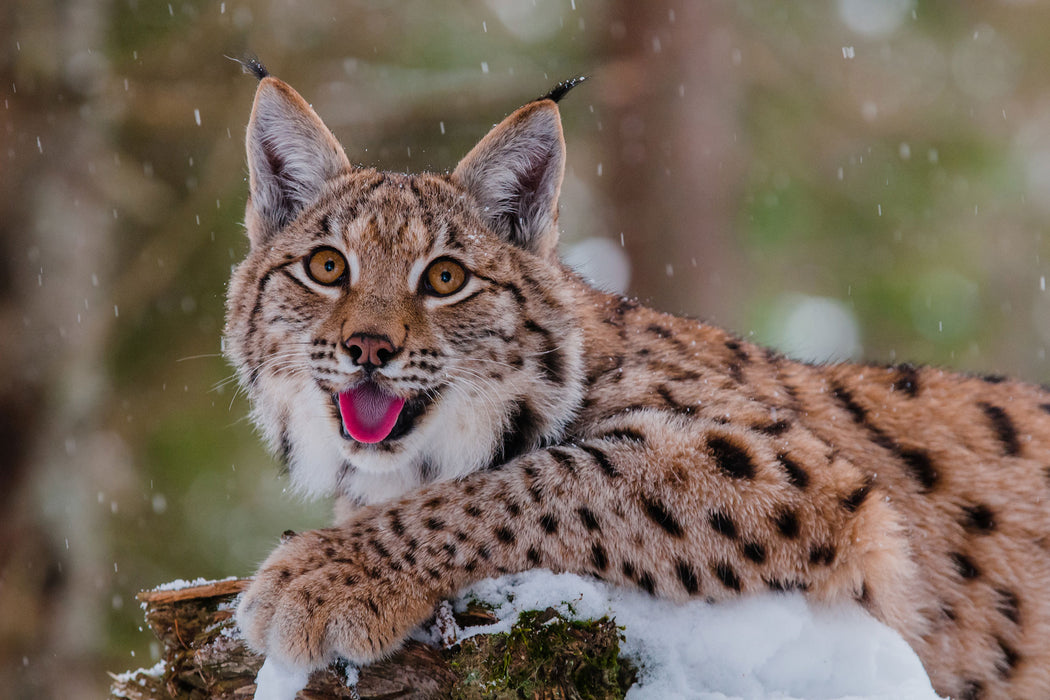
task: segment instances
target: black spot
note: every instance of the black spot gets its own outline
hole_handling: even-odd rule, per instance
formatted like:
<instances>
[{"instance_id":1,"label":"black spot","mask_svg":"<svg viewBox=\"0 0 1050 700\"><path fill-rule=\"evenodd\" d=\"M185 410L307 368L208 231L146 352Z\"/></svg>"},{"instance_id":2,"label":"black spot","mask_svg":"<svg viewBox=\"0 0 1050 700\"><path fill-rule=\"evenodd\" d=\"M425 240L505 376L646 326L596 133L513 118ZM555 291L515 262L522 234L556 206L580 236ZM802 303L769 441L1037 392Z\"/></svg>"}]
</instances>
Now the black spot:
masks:
<instances>
[{"instance_id":1,"label":"black spot","mask_svg":"<svg viewBox=\"0 0 1050 700\"><path fill-rule=\"evenodd\" d=\"M682 537L684 533L680 524L660 499L646 499L643 502L647 516L655 523L665 530L670 535L676 537Z\"/></svg>"},{"instance_id":2,"label":"black spot","mask_svg":"<svg viewBox=\"0 0 1050 700\"><path fill-rule=\"evenodd\" d=\"M501 439L501 444L498 454L501 461L505 463L510 461L534 447L539 441L543 420L532 408L526 399L516 402L508 417L508 422Z\"/></svg>"},{"instance_id":3,"label":"black spot","mask_svg":"<svg viewBox=\"0 0 1050 700\"><path fill-rule=\"evenodd\" d=\"M654 334L663 339L670 339L673 335L672 331L656 324L651 324L645 329L649 332Z\"/></svg>"},{"instance_id":4,"label":"black spot","mask_svg":"<svg viewBox=\"0 0 1050 700\"><path fill-rule=\"evenodd\" d=\"M581 521L588 531L595 531L600 530L600 523L597 516L587 507L579 507L577 511Z\"/></svg>"},{"instance_id":5,"label":"black spot","mask_svg":"<svg viewBox=\"0 0 1050 700\"><path fill-rule=\"evenodd\" d=\"M389 552L378 539L373 538L368 542L381 558L386 559L390 559L390 554Z\"/></svg>"},{"instance_id":6,"label":"black spot","mask_svg":"<svg viewBox=\"0 0 1050 700\"><path fill-rule=\"evenodd\" d=\"M809 560L811 564L816 565L820 564L826 566L832 564L837 554L835 547L829 544L822 544L820 545L815 545L811 548L810 553Z\"/></svg>"},{"instance_id":7,"label":"black spot","mask_svg":"<svg viewBox=\"0 0 1050 700\"><path fill-rule=\"evenodd\" d=\"M712 567L715 574L725 587L738 592L741 590L742 586L739 577L729 563L725 562L719 562Z\"/></svg>"},{"instance_id":8,"label":"black spot","mask_svg":"<svg viewBox=\"0 0 1050 700\"><path fill-rule=\"evenodd\" d=\"M981 379L987 383L993 384L997 384L1002 383L1008 378L1003 375L997 374L988 374L982 376Z\"/></svg>"},{"instance_id":9,"label":"black spot","mask_svg":"<svg viewBox=\"0 0 1050 700\"><path fill-rule=\"evenodd\" d=\"M505 526L499 526L494 532L498 539L505 544L513 544L516 539L515 533Z\"/></svg>"},{"instance_id":10,"label":"black spot","mask_svg":"<svg viewBox=\"0 0 1050 700\"><path fill-rule=\"evenodd\" d=\"M979 576L980 572L973 560L964 554L955 552L950 555L957 571L962 578L969 580L973 580Z\"/></svg>"},{"instance_id":11,"label":"black spot","mask_svg":"<svg viewBox=\"0 0 1050 700\"><path fill-rule=\"evenodd\" d=\"M699 579L694 569L685 562L680 559L676 563L676 572L684 588L689 595L695 595L699 590Z\"/></svg>"},{"instance_id":12,"label":"black spot","mask_svg":"<svg viewBox=\"0 0 1050 700\"><path fill-rule=\"evenodd\" d=\"M809 480L809 475L801 466L785 453L778 453L777 458L778 462L783 466L787 474L789 482L794 486L800 489L804 489L808 486Z\"/></svg>"},{"instance_id":13,"label":"black spot","mask_svg":"<svg viewBox=\"0 0 1050 700\"><path fill-rule=\"evenodd\" d=\"M530 547L527 552L527 557L531 565L536 566L540 565L541 558L540 554L534 547Z\"/></svg>"},{"instance_id":14,"label":"black spot","mask_svg":"<svg viewBox=\"0 0 1050 700\"><path fill-rule=\"evenodd\" d=\"M1021 450L1017 429L1009 415L1001 407L982 402L978 405L986 415L997 437L1002 444L1004 452L1007 456L1017 456Z\"/></svg>"},{"instance_id":15,"label":"black spot","mask_svg":"<svg viewBox=\"0 0 1050 700\"><path fill-rule=\"evenodd\" d=\"M618 477L619 473L606 454L601 450L595 447L588 445L580 445L582 449L592 456L597 464L608 477Z\"/></svg>"},{"instance_id":16,"label":"black spot","mask_svg":"<svg viewBox=\"0 0 1050 700\"><path fill-rule=\"evenodd\" d=\"M997 641L1001 654L1001 658L996 663L996 668L1002 678L1009 678L1020 661L1020 655L1016 650L1004 640L1000 638Z\"/></svg>"},{"instance_id":17,"label":"black spot","mask_svg":"<svg viewBox=\"0 0 1050 700\"><path fill-rule=\"evenodd\" d=\"M396 509L391 509L387 514L390 520L390 529L399 537L403 536L405 532L405 528L403 524L400 520L399 513Z\"/></svg>"},{"instance_id":18,"label":"black spot","mask_svg":"<svg viewBox=\"0 0 1050 700\"><path fill-rule=\"evenodd\" d=\"M764 546L756 542L748 542L743 545L742 550L744 554L748 559L757 564L763 564L766 559L766 550Z\"/></svg>"},{"instance_id":19,"label":"black spot","mask_svg":"<svg viewBox=\"0 0 1050 700\"><path fill-rule=\"evenodd\" d=\"M772 437L777 437L788 431L792 424L786 420L779 420L766 424L762 424L754 426L756 430Z\"/></svg>"},{"instance_id":20,"label":"black spot","mask_svg":"<svg viewBox=\"0 0 1050 700\"><path fill-rule=\"evenodd\" d=\"M897 368L897 376L892 385L893 391L905 393L908 397L913 398L917 396L919 389L919 373L916 367L905 363Z\"/></svg>"},{"instance_id":21,"label":"black spot","mask_svg":"<svg viewBox=\"0 0 1050 700\"><path fill-rule=\"evenodd\" d=\"M945 601L941 601L941 612L944 616L944 617L953 622L957 621L957 614L953 605Z\"/></svg>"},{"instance_id":22,"label":"black spot","mask_svg":"<svg viewBox=\"0 0 1050 700\"><path fill-rule=\"evenodd\" d=\"M897 451L900 457L910 471L912 475L921 485L924 491L930 491L937 483L939 475L933 465L930 457L926 452L921 450L905 449L897 447Z\"/></svg>"},{"instance_id":23,"label":"black spot","mask_svg":"<svg viewBox=\"0 0 1050 700\"><path fill-rule=\"evenodd\" d=\"M670 390L666 385L661 384L655 387L655 391L662 399L667 409L677 413L686 414L693 414L693 408L680 403L676 400Z\"/></svg>"},{"instance_id":24,"label":"black spot","mask_svg":"<svg viewBox=\"0 0 1050 700\"><path fill-rule=\"evenodd\" d=\"M980 681L974 680L971 680L964 682L963 687L958 696L958 700L980 700L984 694L984 685Z\"/></svg>"},{"instance_id":25,"label":"black spot","mask_svg":"<svg viewBox=\"0 0 1050 700\"><path fill-rule=\"evenodd\" d=\"M602 572L606 570L608 566L608 558L605 549L601 544L595 543L592 547L591 554L592 562L595 568L600 572Z\"/></svg>"},{"instance_id":26,"label":"black spot","mask_svg":"<svg viewBox=\"0 0 1050 700\"><path fill-rule=\"evenodd\" d=\"M720 534L732 539L737 536L737 532L735 524L729 515L721 511L714 511L709 518L709 522L712 528Z\"/></svg>"},{"instance_id":27,"label":"black spot","mask_svg":"<svg viewBox=\"0 0 1050 700\"><path fill-rule=\"evenodd\" d=\"M565 384L565 369L564 358L550 331L531 320L527 320L524 325L528 331L542 335L541 349L537 356L540 370L548 381L559 386Z\"/></svg>"},{"instance_id":28,"label":"black spot","mask_svg":"<svg viewBox=\"0 0 1050 700\"><path fill-rule=\"evenodd\" d=\"M491 555L490 551L486 545L483 544L478 546L477 551L477 556L484 560L489 560Z\"/></svg>"},{"instance_id":29,"label":"black spot","mask_svg":"<svg viewBox=\"0 0 1050 700\"><path fill-rule=\"evenodd\" d=\"M794 539L798 537L800 530L800 525L796 511L784 509L777 514L774 520L778 530L783 537L790 539Z\"/></svg>"},{"instance_id":30,"label":"black spot","mask_svg":"<svg viewBox=\"0 0 1050 700\"><path fill-rule=\"evenodd\" d=\"M853 420L858 424L865 424L867 420L867 410L857 402L852 393L842 385L835 383L832 386L832 395L850 414Z\"/></svg>"},{"instance_id":31,"label":"black spot","mask_svg":"<svg viewBox=\"0 0 1050 700\"><path fill-rule=\"evenodd\" d=\"M559 523L554 514L549 513L542 516L540 520L540 523L546 534L553 534L557 532Z\"/></svg>"},{"instance_id":32,"label":"black spot","mask_svg":"<svg viewBox=\"0 0 1050 700\"><path fill-rule=\"evenodd\" d=\"M642 433L630 428L619 428L608 431L599 436L599 439L618 440L623 440L642 443L645 443L645 437Z\"/></svg>"},{"instance_id":33,"label":"black spot","mask_svg":"<svg viewBox=\"0 0 1050 700\"><path fill-rule=\"evenodd\" d=\"M751 360L748 352L744 349L739 341L732 339L725 342L725 346L733 353L735 359L727 364L730 375L735 382L743 382L744 378L743 371L743 367L749 364Z\"/></svg>"},{"instance_id":34,"label":"black spot","mask_svg":"<svg viewBox=\"0 0 1050 700\"><path fill-rule=\"evenodd\" d=\"M924 491L928 491L933 488L939 477L928 454L923 451L904 448L877 426L870 422L867 410L857 402L854 396L844 387L835 383L832 388L832 394L849 413L855 422L866 429L871 440L878 445L896 454L907 466L916 480L922 485Z\"/></svg>"},{"instance_id":35,"label":"black spot","mask_svg":"<svg viewBox=\"0 0 1050 700\"><path fill-rule=\"evenodd\" d=\"M1043 404L1039 404L1039 408L1046 413L1050 414L1050 403L1041 403Z\"/></svg>"},{"instance_id":36,"label":"black spot","mask_svg":"<svg viewBox=\"0 0 1050 700\"><path fill-rule=\"evenodd\" d=\"M655 595L656 586L652 575L648 572L643 572L638 579L638 585L644 590L651 595Z\"/></svg>"},{"instance_id":37,"label":"black spot","mask_svg":"<svg viewBox=\"0 0 1050 700\"><path fill-rule=\"evenodd\" d=\"M850 512L855 512L863 503L869 495L871 488L870 481L857 488L845 497L841 501L843 507Z\"/></svg>"},{"instance_id":38,"label":"black spot","mask_svg":"<svg viewBox=\"0 0 1050 700\"><path fill-rule=\"evenodd\" d=\"M479 517L483 514L483 510L475 504L469 504L464 507L464 512L468 515L475 518Z\"/></svg>"},{"instance_id":39,"label":"black spot","mask_svg":"<svg viewBox=\"0 0 1050 700\"><path fill-rule=\"evenodd\" d=\"M427 500L423 503L423 507L432 510L437 508L443 504L444 500L441 496L437 496Z\"/></svg>"},{"instance_id":40,"label":"black spot","mask_svg":"<svg viewBox=\"0 0 1050 700\"><path fill-rule=\"evenodd\" d=\"M559 465L569 472L575 474L576 470L575 461L575 457L569 452L560 448L549 448L547 451L555 460Z\"/></svg>"},{"instance_id":41,"label":"black spot","mask_svg":"<svg viewBox=\"0 0 1050 700\"><path fill-rule=\"evenodd\" d=\"M634 580L635 575L635 571L634 566L631 562L625 560L622 564L621 569L624 576L626 578L629 580Z\"/></svg>"},{"instance_id":42,"label":"black spot","mask_svg":"<svg viewBox=\"0 0 1050 700\"><path fill-rule=\"evenodd\" d=\"M369 598L366 602L374 615L378 615L379 613L378 606L373 600Z\"/></svg>"},{"instance_id":43,"label":"black spot","mask_svg":"<svg viewBox=\"0 0 1050 700\"><path fill-rule=\"evenodd\" d=\"M981 533L989 533L996 529L996 522L994 514L987 505L980 504L972 506L964 507L963 512L963 525L970 531Z\"/></svg>"},{"instance_id":44,"label":"black spot","mask_svg":"<svg viewBox=\"0 0 1050 700\"><path fill-rule=\"evenodd\" d=\"M721 470L731 477L751 479L755 476L755 468L748 453L738 445L726 438L715 437L708 440L708 447Z\"/></svg>"},{"instance_id":45,"label":"black spot","mask_svg":"<svg viewBox=\"0 0 1050 700\"><path fill-rule=\"evenodd\" d=\"M279 453L278 457L284 471L288 470L290 466L291 460L292 444L288 432L286 428L282 428L279 445Z\"/></svg>"},{"instance_id":46,"label":"black spot","mask_svg":"<svg viewBox=\"0 0 1050 700\"><path fill-rule=\"evenodd\" d=\"M1014 624L1020 624L1020 602L1018 596L1013 592L1003 589L995 589L999 599L996 605L997 611Z\"/></svg>"}]
</instances>

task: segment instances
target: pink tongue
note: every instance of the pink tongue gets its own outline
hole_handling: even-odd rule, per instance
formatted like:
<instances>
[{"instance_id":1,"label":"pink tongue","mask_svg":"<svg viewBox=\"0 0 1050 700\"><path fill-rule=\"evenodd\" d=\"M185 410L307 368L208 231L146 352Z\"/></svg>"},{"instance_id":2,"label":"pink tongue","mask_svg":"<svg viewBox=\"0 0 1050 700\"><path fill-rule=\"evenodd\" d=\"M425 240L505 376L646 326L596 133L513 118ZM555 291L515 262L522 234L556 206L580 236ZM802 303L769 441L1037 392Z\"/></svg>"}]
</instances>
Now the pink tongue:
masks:
<instances>
[{"instance_id":1,"label":"pink tongue","mask_svg":"<svg viewBox=\"0 0 1050 700\"><path fill-rule=\"evenodd\" d=\"M362 443L376 443L382 441L389 435L397 421L405 400L385 393L373 382L367 381L353 389L339 394L338 401L344 427L352 438Z\"/></svg>"}]
</instances>

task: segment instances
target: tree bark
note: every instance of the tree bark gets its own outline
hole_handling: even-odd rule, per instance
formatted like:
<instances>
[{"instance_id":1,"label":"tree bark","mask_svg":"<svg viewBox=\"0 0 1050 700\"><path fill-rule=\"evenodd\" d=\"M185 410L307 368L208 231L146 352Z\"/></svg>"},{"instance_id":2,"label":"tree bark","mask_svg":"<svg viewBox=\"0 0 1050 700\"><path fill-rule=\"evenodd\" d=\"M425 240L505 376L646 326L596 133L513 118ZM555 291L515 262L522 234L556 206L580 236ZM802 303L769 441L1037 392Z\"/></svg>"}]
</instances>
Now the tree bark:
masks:
<instances>
[{"instance_id":1,"label":"tree bark","mask_svg":"<svg viewBox=\"0 0 1050 700\"><path fill-rule=\"evenodd\" d=\"M539 613L523 614L510 634L478 634L443 650L412 640L389 659L361 668L356 687L347 687L344 670L337 665L314 673L297 698L307 700L334 698L387 699L522 697L545 698L622 698L635 677L632 667L618 659L619 634L613 620L577 622L563 620L553 608ZM163 658L156 667L112 676L111 697L132 700L189 700L250 698L255 694L255 679L264 659L248 650L232 622L236 596L250 584L246 579L231 579L172 590L150 590L138 594L151 630L164 646ZM455 614L453 629L493 624L497 618L481 605L470 605L465 612Z\"/></svg>"},{"instance_id":2,"label":"tree bark","mask_svg":"<svg viewBox=\"0 0 1050 700\"><path fill-rule=\"evenodd\" d=\"M249 650L236 632L232 617L235 597L249 584L247 579L219 581L177 590L156 590L140 593L138 597L145 607L147 620L154 634L164 645L163 671L145 670L113 677L112 696L132 700L180 700L184 698L249 698L255 693L255 677L264 659ZM362 668L356 690L347 686L344 675L336 666L313 674L309 684L297 697L307 700L318 698L428 698L448 695L455 678L440 650L411 640L393 658Z\"/></svg>"}]
</instances>

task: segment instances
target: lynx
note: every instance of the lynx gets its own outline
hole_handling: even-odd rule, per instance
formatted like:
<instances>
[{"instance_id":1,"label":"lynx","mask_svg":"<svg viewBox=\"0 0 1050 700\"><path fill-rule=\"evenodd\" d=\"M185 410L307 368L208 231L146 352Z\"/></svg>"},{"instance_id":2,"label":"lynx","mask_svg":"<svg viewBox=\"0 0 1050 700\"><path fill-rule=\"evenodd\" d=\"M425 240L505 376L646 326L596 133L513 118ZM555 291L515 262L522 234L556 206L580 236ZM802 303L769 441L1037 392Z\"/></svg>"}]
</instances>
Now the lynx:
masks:
<instances>
[{"instance_id":1,"label":"lynx","mask_svg":"<svg viewBox=\"0 0 1050 700\"><path fill-rule=\"evenodd\" d=\"M246 137L251 190L245 218L251 251L233 273L228 295L226 349L252 402L254 420L303 493L337 495L335 527L288 536L265 562L238 606L237 620L252 648L298 670L319 668L340 657L363 664L388 654L445 598L481 578L536 568L582 573L671 600L726 598L766 591L801 591L816 604L855 600L914 647L938 692L957 698L1029 698L1050 696L1050 392L1001 377L971 377L927 367L801 364L699 321L671 316L592 287L557 259L558 200L566 156L557 103L572 81L525 105L498 124L447 174L401 174L354 167L316 113L292 88L251 63L259 83Z\"/></svg>"}]
</instances>

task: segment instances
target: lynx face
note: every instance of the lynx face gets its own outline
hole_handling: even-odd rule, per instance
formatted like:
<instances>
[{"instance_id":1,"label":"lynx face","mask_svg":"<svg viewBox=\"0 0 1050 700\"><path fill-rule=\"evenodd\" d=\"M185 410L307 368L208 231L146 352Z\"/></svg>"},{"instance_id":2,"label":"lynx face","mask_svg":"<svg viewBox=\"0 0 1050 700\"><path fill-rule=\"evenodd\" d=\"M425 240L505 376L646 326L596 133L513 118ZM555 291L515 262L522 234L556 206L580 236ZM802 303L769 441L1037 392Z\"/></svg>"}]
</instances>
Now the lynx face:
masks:
<instances>
[{"instance_id":1,"label":"lynx face","mask_svg":"<svg viewBox=\"0 0 1050 700\"><path fill-rule=\"evenodd\" d=\"M570 301L554 282L561 271L555 256L557 193L563 170L561 135L556 106L549 100L528 104L480 143L450 175L402 175L352 168L334 138L303 99L278 79L264 78L258 91L248 136L251 194L247 214L251 251L233 274L228 301L226 349L253 404L253 416L271 445L289 465L294 484L310 494L338 493L359 504L384 500L430 481L449 479L506 460L555 439L571 419L582 395L582 342Z\"/></svg>"}]
</instances>

